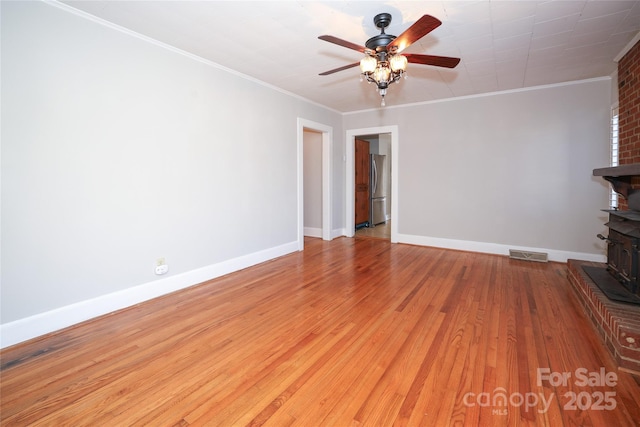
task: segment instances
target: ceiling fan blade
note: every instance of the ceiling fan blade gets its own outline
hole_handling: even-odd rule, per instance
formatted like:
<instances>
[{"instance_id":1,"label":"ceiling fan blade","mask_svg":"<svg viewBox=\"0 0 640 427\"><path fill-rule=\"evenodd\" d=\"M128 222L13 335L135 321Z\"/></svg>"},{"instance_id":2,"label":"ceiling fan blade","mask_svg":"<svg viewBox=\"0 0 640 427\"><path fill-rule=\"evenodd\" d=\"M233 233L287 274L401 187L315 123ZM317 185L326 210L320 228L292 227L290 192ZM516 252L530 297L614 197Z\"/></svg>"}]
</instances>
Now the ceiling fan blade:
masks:
<instances>
[{"instance_id":1,"label":"ceiling fan blade","mask_svg":"<svg viewBox=\"0 0 640 427\"><path fill-rule=\"evenodd\" d=\"M419 19L399 36L392 41L387 46L387 50L393 48L397 48L397 52L400 52L416 41L423 37L430 32L442 24L442 22L433 16L428 15L424 15Z\"/></svg>"},{"instance_id":2,"label":"ceiling fan blade","mask_svg":"<svg viewBox=\"0 0 640 427\"><path fill-rule=\"evenodd\" d=\"M449 57L418 54L410 54L406 53L408 54L403 54L407 59L409 63L415 63L450 68L455 68L458 64L460 62L460 58Z\"/></svg>"},{"instance_id":3,"label":"ceiling fan blade","mask_svg":"<svg viewBox=\"0 0 640 427\"><path fill-rule=\"evenodd\" d=\"M360 64L361 63L358 62L354 63L337 68L332 70L326 71L318 75L322 76L328 75L341 71L360 65Z\"/></svg>"},{"instance_id":4,"label":"ceiling fan blade","mask_svg":"<svg viewBox=\"0 0 640 427\"><path fill-rule=\"evenodd\" d=\"M356 44L336 37L328 35L323 35L318 37L319 39L342 46L348 48L364 53L369 50L365 47Z\"/></svg>"}]
</instances>

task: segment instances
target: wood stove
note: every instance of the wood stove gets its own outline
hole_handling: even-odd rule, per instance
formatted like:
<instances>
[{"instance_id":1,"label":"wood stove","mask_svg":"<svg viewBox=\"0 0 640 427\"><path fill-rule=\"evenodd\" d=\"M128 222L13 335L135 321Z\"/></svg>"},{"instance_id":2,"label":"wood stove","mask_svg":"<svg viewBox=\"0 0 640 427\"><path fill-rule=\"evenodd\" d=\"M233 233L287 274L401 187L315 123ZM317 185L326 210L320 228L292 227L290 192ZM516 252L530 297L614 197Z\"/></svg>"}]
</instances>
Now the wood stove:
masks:
<instances>
[{"instance_id":1,"label":"wood stove","mask_svg":"<svg viewBox=\"0 0 640 427\"><path fill-rule=\"evenodd\" d=\"M637 296L637 302L640 303L640 259L639 255L640 251L640 212L636 211L615 211L609 211L609 221L605 224L609 229L609 234L608 238L601 235L597 237L607 241L607 270L611 276L617 280L621 285L633 295ZM636 299L630 296L626 302L634 302Z\"/></svg>"},{"instance_id":2,"label":"wood stove","mask_svg":"<svg viewBox=\"0 0 640 427\"><path fill-rule=\"evenodd\" d=\"M633 189L632 180L635 176L640 176L640 164L607 168L597 169L593 171L594 176L601 176L612 184L615 191L627 200L629 210L608 210L609 220L605 225L609 228L608 238L598 233L597 237L607 242L607 268L585 266L584 270L609 299L616 301L640 305L640 190Z\"/></svg>"}]
</instances>

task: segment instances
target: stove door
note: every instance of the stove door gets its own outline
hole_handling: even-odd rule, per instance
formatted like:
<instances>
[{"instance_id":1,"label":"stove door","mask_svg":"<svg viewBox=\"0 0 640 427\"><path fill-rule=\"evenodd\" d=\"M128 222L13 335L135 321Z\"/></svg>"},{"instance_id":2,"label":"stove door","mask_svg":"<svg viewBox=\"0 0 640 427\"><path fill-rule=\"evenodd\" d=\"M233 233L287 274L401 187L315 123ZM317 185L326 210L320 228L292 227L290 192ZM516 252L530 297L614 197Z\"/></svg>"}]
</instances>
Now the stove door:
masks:
<instances>
[{"instance_id":1,"label":"stove door","mask_svg":"<svg viewBox=\"0 0 640 427\"><path fill-rule=\"evenodd\" d=\"M610 229L609 235L610 243L608 246L607 262L615 277L626 285L631 282L633 259L636 255L632 247L632 241L629 237Z\"/></svg>"}]
</instances>

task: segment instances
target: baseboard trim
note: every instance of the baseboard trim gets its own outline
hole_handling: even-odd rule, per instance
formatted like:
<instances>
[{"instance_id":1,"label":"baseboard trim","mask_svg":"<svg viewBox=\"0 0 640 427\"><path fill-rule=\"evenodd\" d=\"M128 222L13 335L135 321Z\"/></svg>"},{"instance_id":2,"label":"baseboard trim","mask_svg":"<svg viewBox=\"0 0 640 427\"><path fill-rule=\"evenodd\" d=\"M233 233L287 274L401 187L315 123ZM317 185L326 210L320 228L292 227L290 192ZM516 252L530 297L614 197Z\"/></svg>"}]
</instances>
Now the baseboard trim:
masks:
<instances>
[{"instance_id":1,"label":"baseboard trim","mask_svg":"<svg viewBox=\"0 0 640 427\"><path fill-rule=\"evenodd\" d=\"M0 325L0 348L8 347L91 319L100 316L179 290L225 275L299 250L297 241L282 245L221 262L194 270L146 283L120 291L76 303L15 321Z\"/></svg>"},{"instance_id":2,"label":"baseboard trim","mask_svg":"<svg viewBox=\"0 0 640 427\"><path fill-rule=\"evenodd\" d=\"M304 236L307 237L322 238L322 228L306 227L304 227Z\"/></svg>"},{"instance_id":3,"label":"baseboard trim","mask_svg":"<svg viewBox=\"0 0 640 427\"><path fill-rule=\"evenodd\" d=\"M318 228L304 227L304 236L306 237L323 238L322 232L322 228ZM346 229L341 228L339 229L335 229L331 230L330 235L330 239L332 240L338 237L346 236Z\"/></svg>"},{"instance_id":4,"label":"baseboard trim","mask_svg":"<svg viewBox=\"0 0 640 427\"><path fill-rule=\"evenodd\" d=\"M568 259L576 259L595 262L606 262L606 255L558 250L554 249L508 245L492 243L469 241L402 234L398 234L398 243L402 243L458 250L503 255L509 255L509 249L537 252L544 252L548 254L549 261L561 262L566 263Z\"/></svg>"},{"instance_id":5,"label":"baseboard trim","mask_svg":"<svg viewBox=\"0 0 640 427\"><path fill-rule=\"evenodd\" d=\"M339 228L341 229L336 229L332 230L331 237L333 239L340 237L347 236L347 233L345 228Z\"/></svg>"}]
</instances>

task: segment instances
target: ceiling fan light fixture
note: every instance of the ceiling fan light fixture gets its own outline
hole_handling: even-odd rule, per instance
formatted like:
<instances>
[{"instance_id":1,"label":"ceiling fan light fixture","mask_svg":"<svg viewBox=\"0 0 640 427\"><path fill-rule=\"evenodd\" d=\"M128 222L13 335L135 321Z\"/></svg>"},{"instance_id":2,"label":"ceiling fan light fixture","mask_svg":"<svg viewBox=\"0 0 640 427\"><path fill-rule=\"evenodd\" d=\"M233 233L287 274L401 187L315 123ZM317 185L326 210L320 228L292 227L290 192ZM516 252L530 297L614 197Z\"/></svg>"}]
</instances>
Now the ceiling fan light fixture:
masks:
<instances>
[{"instance_id":1,"label":"ceiling fan light fixture","mask_svg":"<svg viewBox=\"0 0 640 427\"><path fill-rule=\"evenodd\" d=\"M390 61L390 66L392 71L397 72L402 72L406 71L407 67L408 61L406 57L402 55L396 54L391 57L389 63Z\"/></svg>"},{"instance_id":2,"label":"ceiling fan light fixture","mask_svg":"<svg viewBox=\"0 0 640 427\"><path fill-rule=\"evenodd\" d=\"M360 68L362 73L365 74L369 74L373 73L376 69L377 65L377 61L374 57L367 55L360 62Z\"/></svg>"},{"instance_id":3,"label":"ceiling fan light fixture","mask_svg":"<svg viewBox=\"0 0 640 427\"><path fill-rule=\"evenodd\" d=\"M380 84L385 84L389 82L391 75L391 71L388 66L384 63L379 63L377 68L375 69L373 77L380 88Z\"/></svg>"}]
</instances>

